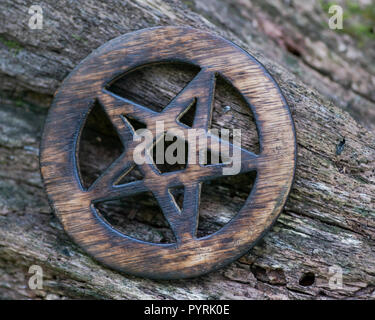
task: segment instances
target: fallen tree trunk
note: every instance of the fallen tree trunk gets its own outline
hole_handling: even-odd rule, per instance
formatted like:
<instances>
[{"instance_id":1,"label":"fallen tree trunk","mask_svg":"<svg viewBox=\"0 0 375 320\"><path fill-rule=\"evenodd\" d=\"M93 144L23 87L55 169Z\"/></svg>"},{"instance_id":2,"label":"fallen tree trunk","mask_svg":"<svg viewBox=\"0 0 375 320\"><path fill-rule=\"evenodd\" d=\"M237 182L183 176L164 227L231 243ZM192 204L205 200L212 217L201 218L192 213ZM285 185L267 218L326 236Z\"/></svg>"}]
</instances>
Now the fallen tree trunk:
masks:
<instances>
[{"instance_id":1,"label":"fallen tree trunk","mask_svg":"<svg viewBox=\"0 0 375 320\"><path fill-rule=\"evenodd\" d=\"M337 35L317 40L307 32L298 31L300 24L281 23L278 29L271 22L276 10L280 21L291 13L279 2L277 9L266 1L250 3L240 0L230 5L222 1L131 1L91 2L43 1L43 30L32 30L27 27L29 1L4 0L0 6L0 92L0 298L49 298L204 299L267 299L356 298L367 299L375 297L375 194L374 71L363 66L371 57L357 56L358 67L350 69L354 54L343 57L332 69L324 56L341 54L334 49L329 49L325 43L330 40L341 41ZM298 161L294 186L283 212L272 230L245 256L223 269L195 279L172 281L155 281L119 274L95 262L70 241L49 206L40 178L38 156L42 125L55 90L75 65L94 49L110 39L127 32L157 25L189 25L219 34L233 41L258 58L275 78L288 102L295 122L298 142ZM116 90L159 107L176 94L194 70L182 70L159 66L119 83ZM241 102L226 84L222 83L215 102L214 127L227 127L234 123L237 127L248 130L243 140L248 148L257 147L256 132L251 124L251 115L243 112ZM107 146L115 147L115 139L108 128L95 129L88 123L87 144L93 146L106 139L98 148L87 150L81 167L92 180L102 168L93 162L98 155L105 158ZM215 191L207 192L206 222L215 221L215 200L225 199L219 209L228 213L232 203L243 197L243 189L231 194L224 188L215 196ZM30 265L40 265L45 273L43 289L31 290L28 286ZM141 227L134 232L151 240L169 239L165 226L155 223L158 228L156 232ZM208 232L212 224L207 223L200 232ZM314 51L319 41L321 60ZM136 220L139 225L149 221L144 217ZM332 281L342 276L342 284Z\"/></svg>"}]
</instances>

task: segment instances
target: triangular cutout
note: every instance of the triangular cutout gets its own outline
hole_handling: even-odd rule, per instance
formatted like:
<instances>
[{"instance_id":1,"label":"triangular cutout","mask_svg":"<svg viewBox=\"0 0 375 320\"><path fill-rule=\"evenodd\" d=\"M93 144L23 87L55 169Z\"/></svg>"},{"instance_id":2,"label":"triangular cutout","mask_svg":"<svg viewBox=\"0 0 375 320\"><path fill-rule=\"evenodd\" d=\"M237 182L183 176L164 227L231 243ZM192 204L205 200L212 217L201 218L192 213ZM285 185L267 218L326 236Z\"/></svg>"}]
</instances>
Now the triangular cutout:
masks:
<instances>
[{"instance_id":1,"label":"triangular cutout","mask_svg":"<svg viewBox=\"0 0 375 320\"><path fill-rule=\"evenodd\" d=\"M185 188L182 186L177 187L169 188L169 191L170 193L173 197L180 210L182 211L183 207L184 195Z\"/></svg>"},{"instance_id":2,"label":"triangular cutout","mask_svg":"<svg viewBox=\"0 0 375 320\"><path fill-rule=\"evenodd\" d=\"M115 229L125 235L139 240L154 243L175 243L176 240L172 231L159 206L157 201L151 192L146 192L115 200L106 201L95 204L95 207L101 218L111 225Z\"/></svg>"},{"instance_id":3,"label":"triangular cutout","mask_svg":"<svg viewBox=\"0 0 375 320\"><path fill-rule=\"evenodd\" d=\"M149 64L135 69L114 80L107 88L107 90L120 96L157 112L161 112L177 94L187 86L199 72L200 68L191 64L175 62L176 63L161 63Z\"/></svg>"},{"instance_id":4,"label":"triangular cutout","mask_svg":"<svg viewBox=\"0 0 375 320\"><path fill-rule=\"evenodd\" d=\"M200 200L198 228L197 233L197 237L203 237L211 234L221 229L226 224L240 211L249 195L254 184L256 176L256 171L231 176L230 175L224 176L214 180L208 181L202 183Z\"/></svg>"},{"instance_id":5,"label":"triangular cutout","mask_svg":"<svg viewBox=\"0 0 375 320\"><path fill-rule=\"evenodd\" d=\"M177 119L179 122L184 124L188 126L189 127L193 127L196 112L197 104L197 99L195 98L192 104L187 107L178 117Z\"/></svg>"},{"instance_id":6,"label":"triangular cutout","mask_svg":"<svg viewBox=\"0 0 375 320\"><path fill-rule=\"evenodd\" d=\"M247 132L241 135L241 148L252 152L256 154L260 153L259 137L253 113L248 102L244 98L242 94L229 82L219 74L217 74L216 79L215 88L211 129L215 129L221 132L221 129L229 129L229 142L233 144L233 129L241 129L242 133Z\"/></svg>"},{"instance_id":7,"label":"triangular cutout","mask_svg":"<svg viewBox=\"0 0 375 320\"><path fill-rule=\"evenodd\" d=\"M140 180L144 179L144 176L137 165L135 165L126 171L118 178L114 184L116 186L125 184Z\"/></svg>"},{"instance_id":8,"label":"triangular cutout","mask_svg":"<svg viewBox=\"0 0 375 320\"><path fill-rule=\"evenodd\" d=\"M186 168L188 161L188 150L189 152L188 143L186 140L172 134L167 140L168 132L165 132L162 137L155 142L151 150L153 158L154 165L160 173L164 173L184 170ZM170 154L170 147L174 151Z\"/></svg>"},{"instance_id":9,"label":"triangular cutout","mask_svg":"<svg viewBox=\"0 0 375 320\"><path fill-rule=\"evenodd\" d=\"M140 129L146 129L147 127L147 125L146 124L131 117L124 115L123 114L123 119L131 128L133 132L135 132Z\"/></svg>"},{"instance_id":10,"label":"triangular cutout","mask_svg":"<svg viewBox=\"0 0 375 320\"><path fill-rule=\"evenodd\" d=\"M124 150L123 145L114 127L99 102L96 99L91 110L87 117L87 118L80 136L79 143L77 144L78 166L81 183L84 188L89 188L92 184L121 154Z\"/></svg>"}]
</instances>

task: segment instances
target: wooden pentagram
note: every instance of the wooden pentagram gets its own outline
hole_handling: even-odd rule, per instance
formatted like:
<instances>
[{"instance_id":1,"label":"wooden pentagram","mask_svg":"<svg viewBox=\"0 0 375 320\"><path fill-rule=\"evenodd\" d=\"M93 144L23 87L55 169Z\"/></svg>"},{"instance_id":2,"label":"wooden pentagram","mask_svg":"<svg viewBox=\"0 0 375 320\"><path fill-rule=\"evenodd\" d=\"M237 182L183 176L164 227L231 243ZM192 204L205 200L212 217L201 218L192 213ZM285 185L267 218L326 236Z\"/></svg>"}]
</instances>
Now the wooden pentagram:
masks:
<instances>
[{"instance_id":1,"label":"wooden pentagram","mask_svg":"<svg viewBox=\"0 0 375 320\"><path fill-rule=\"evenodd\" d=\"M196 29L177 27L161 27L142 30L119 37L103 45L80 63L64 82L56 95L45 125L41 149L41 169L47 193L53 206L65 229L79 245L98 260L118 270L145 277L170 279L196 276L225 265L245 253L270 227L281 211L291 188L296 162L296 143L293 123L287 104L274 80L256 60L238 47L224 39ZM243 207L230 222L214 234L201 238L196 238L200 190L202 181L213 179L223 174L223 168L228 164L202 165L189 160L185 170L165 173L159 172L155 165L146 163L140 166L145 179L115 186L118 177L134 167L133 150L139 142L133 140L134 130L124 116L135 119L145 124L149 130L156 134L156 123L162 120L166 131L178 135L185 132L190 128L179 121L182 115L196 101L196 112L192 127L202 131L211 147L220 145L211 141L226 143L229 148L240 148L241 173L256 169L257 175L252 191ZM159 113L109 92L106 88L114 79L146 64L177 61L193 64L200 67L200 73ZM130 195L151 190L157 200L176 237L176 243L159 244L140 241L118 232L102 219L96 210L95 203ZM230 143L221 141L215 136L209 133L215 78L218 73L229 81L244 97L255 116L261 148L260 154L256 155ZM77 162L79 139L87 116L96 98L101 103L123 142L126 151L87 189L82 188ZM184 186L184 199L182 208L178 207L169 190L177 186ZM188 158L193 156L193 147L189 145Z\"/></svg>"}]
</instances>

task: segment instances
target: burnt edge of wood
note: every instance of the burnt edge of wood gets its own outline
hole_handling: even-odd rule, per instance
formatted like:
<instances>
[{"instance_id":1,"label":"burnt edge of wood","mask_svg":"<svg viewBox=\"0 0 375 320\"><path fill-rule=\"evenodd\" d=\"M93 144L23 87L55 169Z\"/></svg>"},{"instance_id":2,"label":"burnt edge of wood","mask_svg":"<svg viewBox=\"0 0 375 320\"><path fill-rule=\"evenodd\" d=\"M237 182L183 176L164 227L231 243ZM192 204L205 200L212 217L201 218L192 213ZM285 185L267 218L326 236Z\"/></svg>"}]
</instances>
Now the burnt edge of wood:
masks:
<instances>
[{"instance_id":1,"label":"burnt edge of wood","mask_svg":"<svg viewBox=\"0 0 375 320\"><path fill-rule=\"evenodd\" d=\"M294 124L287 103L275 81L255 58L231 42L215 35L188 27L156 27L133 32L111 40L93 52L78 65L64 81L56 95L46 120L41 145L40 165L43 182L50 203L66 231L78 245L100 262L121 272L156 279L172 279L198 276L226 265L246 253L273 225L280 213L290 192L294 177L297 155L297 148ZM147 165L142 167L146 182L114 188L113 178L128 167L131 161L126 151L132 148L131 130L121 118L121 114L129 114L148 122L148 129L154 130L155 119L165 120L165 126L182 128L174 119L187 107L186 101L197 96L201 97L201 104L196 108L202 117L196 117L193 127L207 128L212 107L210 102L214 87L213 75L218 73L226 79L243 95L254 115L260 142L260 155L245 153L248 169L257 170L257 177L252 190L244 206L230 222L214 234L198 239L194 236L196 227L197 215L191 208L198 205L200 184L203 178L218 176L217 165L205 170L192 166L182 176L160 175ZM161 113L157 114L108 92L105 87L120 76L146 64L177 61L201 66L201 72ZM142 191L151 189L157 197L165 215L177 237L177 244L156 244L139 241L121 234L101 219L92 204L99 199L110 199ZM95 99L101 102L117 130L126 150L87 191L81 185L77 163L77 153L80 137L86 118ZM184 209L177 219L175 209L167 191L170 186L185 185ZM208 90L201 84L209 82Z\"/></svg>"}]
</instances>

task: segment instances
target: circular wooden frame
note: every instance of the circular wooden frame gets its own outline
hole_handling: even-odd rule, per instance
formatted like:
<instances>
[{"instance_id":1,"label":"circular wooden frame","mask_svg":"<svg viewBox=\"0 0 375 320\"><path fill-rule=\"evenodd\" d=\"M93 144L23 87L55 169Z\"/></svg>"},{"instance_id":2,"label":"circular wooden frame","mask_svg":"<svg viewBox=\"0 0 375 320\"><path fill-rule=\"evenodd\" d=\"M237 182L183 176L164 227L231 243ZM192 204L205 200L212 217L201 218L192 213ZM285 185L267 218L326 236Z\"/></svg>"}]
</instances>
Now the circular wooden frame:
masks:
<instances>
[{"instance_id":1,"label":"circular wooden frame","mask_svg":"<svg viewBox=\"0 0 375 320\"><path fill-rule=\"evenodd\" d=\"M45 124L41 148L41 170L47 194L65 230L80 246L99 261L113 268L132 274L151 278L170 279L198 276L229 263L242 255L252 247L272 225L280 213L291 189L296 163L296 141L294 127L290 112L278 86L262 65L250 55L232 43L222 38L200 30L182 27L157 27L138 31L115 38L97 49L79 64L64 82L56 95ZM146 178L142 183L134 182L121 186L113 186L117 173L132 165L127 150L132 149L131 129L120 115L125 113L142 119L152 131L155 120L164 120L171 129L184 127L178 120L178 116L190 102L192 98L200 96L193 127L207 129L210 123L215 74L223 76L241 93L254 114L260 142L260 155L243 150L241 171L257 170L257 177L252 190L244 206L230 222L214 234L201 238L196 238L200 187L201 181L220 175L218 166L189 166L184 172L161 174L148 165L142 167ZM200 67L202 72L160 113L153 112L128 100L117 97L106 90L106 86L119 76L146 64L177 61L189 63ZM94 206L96 201L114 198L148 190L152 190L176 236L177 244L159 244L143 242L122 234L114 229L100 217ZM82 187L77 162L77 154L80 134L95 99L99 99L116 128L125 146L125 151L87 191ZM185 185L183 211L178 212L168 190L172 186Z\"/></svg>"}]
</instances>

